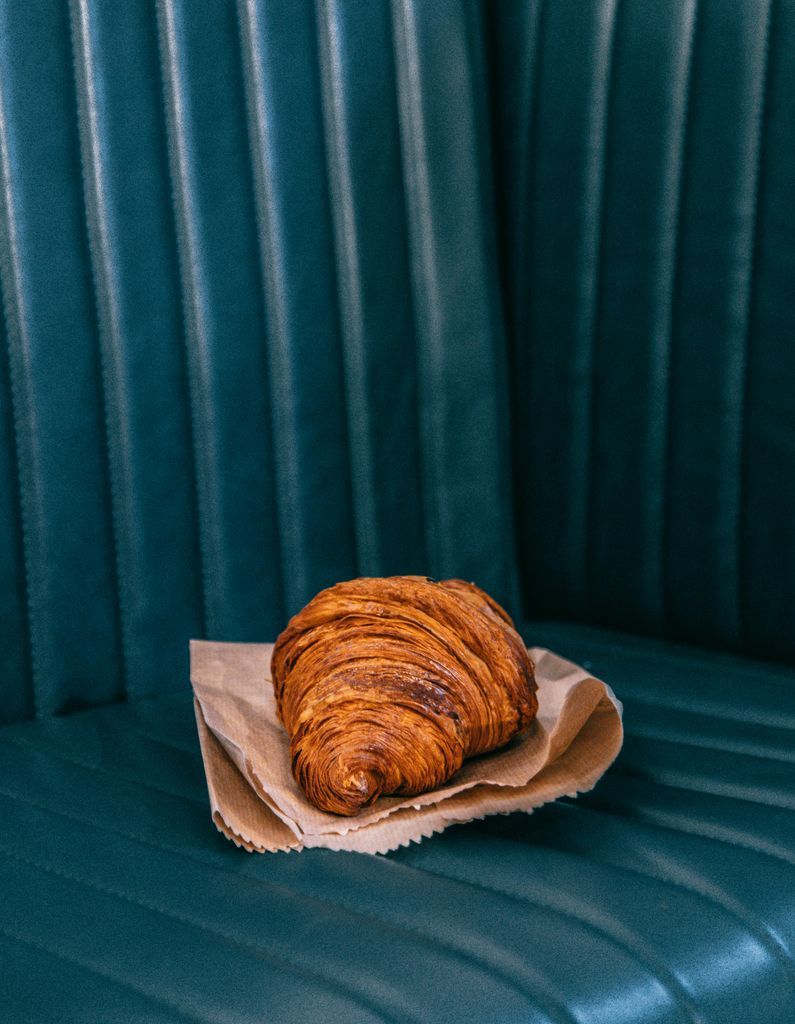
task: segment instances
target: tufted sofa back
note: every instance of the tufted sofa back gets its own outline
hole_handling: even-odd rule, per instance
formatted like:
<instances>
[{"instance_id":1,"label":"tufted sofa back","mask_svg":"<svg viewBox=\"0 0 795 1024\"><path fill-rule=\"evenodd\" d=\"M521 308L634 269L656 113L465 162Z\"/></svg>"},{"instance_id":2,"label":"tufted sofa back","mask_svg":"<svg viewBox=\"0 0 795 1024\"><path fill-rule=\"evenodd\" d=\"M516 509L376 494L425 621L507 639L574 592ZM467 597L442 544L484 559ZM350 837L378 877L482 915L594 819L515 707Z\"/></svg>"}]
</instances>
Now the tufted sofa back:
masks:
<instances>
[{"instance_id":1,"label":"tufted sofa back","mask_svg":"<svg viewBox=\"0 0 795 1024\"><path fill-rule=\"evenodd\" d=\"M187 637L269 638L317 589L341 577L411 571L474 578L520 614L576 618L791 658L795 576L795 345L795 201L793 197L795 2L510 0L485 6L463 0L201 1L0 1L0 270L4 311L0 372L0 722L185 687Z\"/></svg>"}]
</instances>

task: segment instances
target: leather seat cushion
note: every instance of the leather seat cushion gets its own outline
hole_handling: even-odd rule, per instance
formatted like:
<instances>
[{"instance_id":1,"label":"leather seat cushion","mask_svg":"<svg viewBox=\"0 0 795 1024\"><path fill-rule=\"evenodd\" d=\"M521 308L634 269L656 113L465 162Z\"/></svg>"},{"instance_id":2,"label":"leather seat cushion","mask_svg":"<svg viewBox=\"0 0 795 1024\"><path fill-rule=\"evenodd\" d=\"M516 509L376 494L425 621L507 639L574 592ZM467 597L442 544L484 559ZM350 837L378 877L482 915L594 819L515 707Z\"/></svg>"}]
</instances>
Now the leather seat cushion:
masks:
<instances>
[{"instance_id":1,"label":"leather seat cushion","mask_svg":"<svg viewBox=\"0 0 795 1024\"><path fill-rule=\"evenodd\" d=\"M297 854L248 856L220 837L211 827L189 693L5 727L0 733L0 974L0 1019L9 1022L301 1022L442 1021L625 1022L782 1023L795 1019L793 956L795 937L795 779L793 752L795 673L791 670L564 625L533 624L525 635L592 666L625 701L626 745L619 759L593 793L537 812L471 823L383 858L312 851Z\"/></svg>"}]
</instances>

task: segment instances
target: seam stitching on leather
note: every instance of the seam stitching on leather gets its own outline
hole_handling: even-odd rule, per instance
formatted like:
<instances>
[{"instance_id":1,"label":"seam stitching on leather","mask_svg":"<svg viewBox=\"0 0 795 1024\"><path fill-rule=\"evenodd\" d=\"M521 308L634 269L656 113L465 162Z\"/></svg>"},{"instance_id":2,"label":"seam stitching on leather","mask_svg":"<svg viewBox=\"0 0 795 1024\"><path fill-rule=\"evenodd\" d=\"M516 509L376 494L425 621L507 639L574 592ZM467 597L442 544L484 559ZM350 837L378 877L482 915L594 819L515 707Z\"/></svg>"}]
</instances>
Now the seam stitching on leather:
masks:
<instances>
[{"instance_id":1,"label":"seam stitching on leather","mask_svg":"<svg viewBox=\"0 0 795 1024\"><path fill-rule=\"evenodd\" d=\"M174 136L179 129L174 123L175 119L170 98L169 57L163 22L165 17L164 6L169 0L156 0L156 29L160 83L159 97L163 112L163 129L166 143L169 192L176 251L181 285L178 298L181 314L183 342L182 348L188 395L189 433L194 493L196 497L196 521L201 589L201 609L202 635L207 635L209 619L214 619L207 563L208 559L208 529L206 521L208 498L200 463L197 436L199 429L199 396L200 382L191 349L192 340L198 335L195 310L191 298L196 292L195 284L191 278L186 250L188 246L186 237L185 216L179 197L179 158L175 150Z\"/></svg>"},{"instance_id":2,"label":"seam stitching on leather","mask_svg":"<svg viewBox=\"0 0 795 1024\"><path fill-rule=\"evenodd\" d=\"M759 807L773 808L790 812L795 810L795 804L790 803L776 802L743 796L739 796L727 791L721 783L716 783L713 788L708 789L665 780L664 776L668 772L664 769L656 768L654 777L634 773L630 771L622 771L620 767L611 766L611 775L634 782L640 781L667 788L687 792L695 792L707 796L738 801Z\"/></svg>"},{"instance_id":3,"label":"seam stitching on leather","mask_svg":"<svg viewBox=\"0 0 795 1024\"><path fill-rule=\"evenodd\" d=\"M774 765L793 765L795 758L764 753L741 748L737 746L731 746L715 741L708 735L702 735L686 739L661 731L656 731L653 725L647 726L641 723L633 723L629 729L624 720L624 732L626 737L638 740L648 740L673 745L679 747L687 747L700 750L708 750L726 754L731 756L752 758L756 761L767 761ZM632 707L632 702L624 701L625 712L628 704Z\"/></svg>"},{"instance_id":4,"label":"seam stitching on leather","mask_svg":"<svg viewBox=\"0 0 795 1024\"><path fill-rule=\"evenodd\" d=\"M532 285L534 277L535 254L531 241L533 234L541 86L542 44L545 34L548 8L544 0L536 0L527 21L532 25L529 54L531 65L527 88L529 110L522 123L525 130L519 133L521 148L516 159L518 186L514 222L518 226L509 255L500 260L505 298L503 302L509 369L516 368L517 372L510 374L506 389L510 419L510 462L515 541L518 569L518 603L523 617L536 605L536 587L523 539L527 534L533 500L528 500L528 485L520 456L521 441L526 437L528 445L532 444L533 432L525 433L519 415L526 398L521 381L528 379L533 380L526 346L519 344L519 337L526 337L529 332ZM495 167L499 167L499 154L492 139ZM504 243L511 237L503 227ZM500 99L500 89L495 89L496 102Z\"/></svg>"},{"instance_id":5,"label":"seam stitching on leather","mask_svg":"<svg viewBox=\"0 0 795 1024\"><path fill-rule=\"evenodd\" d=\"M472 135L473 171L473 190L476 197L476 240L482 256L483 302L486 308L486 326L482 333L486 344L480 363L488 369L491 386L485 390L490 394L489 417L493 431L491 484L497 497L498 521L494 528L497 549L491 556L496 568L496 576L512 611L519 609L519 584L517 568L517 533L514 515L513 468L510 449L511 439L509 372L504 297L500 280L495 198L494 151L491 122L484 5L464 5L462 20L468 62L466 110Z\"/></svg>"},{"instance_id":6,"label":"seam stitching on leather","mask_svg":"<svg viewBox=\"0 0 795 1024\"><path fill-rule=\"evenodd\" d=\"M178 793L152 783L127 777L109 769L88 763L73 756L43 748L28 740L18 736L4 736L5 740L17 746L23 747L49 758L62 761L93 772L99 775L178 799L206 808L207 804L205 800L182 793Z\"/></svg>"},{"instance_id":7,"label":"seam stitching on leather","mask_svg":"<svg viewBox=\"0 0 795 1024\"><path fill-rule=\"evenodd\" d=\"M766 680L792 682L795 666L779 661L762 659L757 656L733 652L726 649L715 649L649 635L638 634L582 622L574 623L557 619L546 619L536 618L523 623L524 627L547 628L568 633L576 629L580 638L576 644L581 651L584 643L589 651L600 650L610 653L618 652L624 662L655 663L662 655L675 666L682 665L688 670L704 669L712 674L722 669L733 666L750 675L757 675Z\"/></svg>"},{"instance_id":8,"label":"seam stitching on leather","mask_svg":"<svg viewBox=\"0 0 795 1024\"><path fill-rule=\"evenodd\" d=\"M615 93L616 57L622 0L614 0L604 61L603 122L599 125L601 143L595 183L589 176L586 187L598 189L592 242L593 280L589 302L587 341L588 357L588 390L585 420L587 443L584 463L585 477L582 489L585 496L582 511L580 553L584 592L584 609L588 618L592 618L593 596L592 592L594 547L593 540L596 531L592 529L595 500L596 422L597 418L596 371L602 309L602 282L604 271L605 226L608 160L611 138L611 109ZM592 139L594 95L593 91L589 97L589 135ZM582 302L579 293L577 303Z\"/></svg>"},{"instance_id":9,"label":"seam stitching on leather","mask_svg":"<svg viewBox=\"0 0 795 1024\"><path fill-rule=\"evenodd\" d=\"M662 522L660 550L661 566L660 580L661 590L660 599L661 623L664 633L668 632L667 625L671 615L668 581L668 564L667 553L671 534L670 511L670 498L673 476L673 463L670 430L672 421L674 350L676 335L674 320L677 308L681 282L682 253L683 237L681 229L691 125L690 119L692 86L696 63L699 16L702 9L699 5L699 0L693 0L693 13L686 42L687 52L687 67L684 85L684 97L680 116L682 122L679 137L680 154L676 182L676 202L673 229L674 234L670 285L668 299L667 347L668 351L664 412L666 428L662 436L665 449L663 461L662 495Z\"/></svg>"},{"instance_id":10,"label":"seam stitching on leather","mask_svg":"<svg viewBox=\"0 0 795 1024\"><path fill-rule=\"evenodd\" d=\"M438 285L429 220L426 176L421 152L422 144L414 138L425 134L418 55L410 40L412 15L407 0L390 0L390 23L395 75L395 88L398 117L403 204L407 220L407 241L416 379L416 414L418 427L421 504L423 511L423 540L430 571L437 576L450 575L447 554L449 531L440 491L444 488L443 475L439 473L439 446L444 430L437 404L429 399L435 375L433 336L436 332L434 308L438 309Z\"/></svg>"},{"instance_id":11,"label":"seam stitching on leather","mask_svg":"<svg viewBox=\"0 0 795 1024\"><path fill-rule=\"evenodd\" d=\"M134 992L152 1003L164 1007L170 1012L195 1024L212 1024L209 1019L197 1016L179 1005L143 989L128 981L115 976L105 969L89 963L46 945L37 940L22 936L15 931L0 925L0 934L22 945L30 947L106 980L119 987Z\"/></svg>"},{"instance_id":12,"label":"seam stitching on leather","mask_svg":"<svg viewBox=\"0 0 795 1024\"><path fill-rule=\"evenodd\" d=\"M337 301L337 327L342 370L343 399L352 508L356 575L381 575L372 453L372 423L366 395L366 361L359 260L359 250L350 171L343 153L349 151L341 83L335 80L335 71L340 65L332 53L335 42L335 14L326 0L314 0L316 55L319 73L325 172L332 200L328 203L334 250L334 278Z\"/></svg>"},{"instance_id":13,"label":"seam stitching on leather","mask_svg":"<svg viewBox=\"0 0 795 1024\"><path fill-rule=\"evenodd\" d=\"M311 595L306 592L310 586L304 556L304 525L290 509L300 508L302 503L298 500L300 471L294 436L295 421L293 373L289 358L281 280L276 270L279 258L273 254L280 244L278 220L268 200L272 187L267 167L270 141L267 119L258 102L258 83L256 64L261 45L256 38L256 8L244 0L238 0L236 9L248 142L248 157L253 187L259 278L264 297L265 332L272 456L275 475L275 510L277 526L278 559L281 566L281 589L283 604L288 611L300 608Z\"/></svg>"},{"instance_id":14,"label":"seam stitching on leather","mask_svg":"<svg viewBox=\"0 0 795 1024\"><path fill-rule=\"evenodd\" d=\"M140 737L169 749L191 756L197 760L201 760L201 754L198 749L186 743L181 743L164 739L139 728L132 728L131 731Z\"/></svg>"},{"instance_id":15,"label":"seam stitching on leather","mask_svg":"<svg viewBox=\"0 0 795 1024\"><path fill-rule=\"evenodd\" d=\"M775 0L768 0L762 57L762 74L754 130L755 156L753 178L753 204L751 218L751 248L744 306L742 382L740 412L736 551L737 563L737 608L740 640L747 644L748 620L747 575L747 556L744 552L743 539L747 520L746 503L748 474L747 433L747 412L749 393L751 327L756 308L757 294L756 284L762 232L761 220L759 213L763 188L763 165L765 150L765 113L769 102L770 56L772 43Z\"/></svg>"},{"instance_id":16,"label":"seam stitching on leather","mask_svg":"<svg viewBox=\"0 0 795 1024\"><path fill-rule=\"evenodd\" d=\"M588 807L618 818L625 818L668 830L689 834L713 841L721 842L734 847L747 850L756 854L768 857L785 864L795 864L795 856L790 857L773 844L762 840L755 845L752 841L739 839L717 833L725 832L728 826L706 824L703 828L681 825L669 820L667 823L655 820L654 816L661 813L663 817L669 817L671 812L657 812L653 810L645 812L648 816L644 816L644 810L633 812L623 809L613 810L593 796L584 803ZM653 783L662 787L662 783Z\"/></svg>"},{"instance_id":17,"label":"seam stitching on leather","mask_svg":"<svg viewBox=\"0 0 795 1024\"><path fill-rule=\"evenodd\" d=\"M651 974L686 1013L692 1024L707 1024L706 1020L695 1005L687 988L666 965L662 959L636 931L618 921L616 928L601 925L585 916L581 916L571 910L565 910L551 902L536 896L529 896L440 871L424 866L420 867L400 861L401 866L411 870L457 882L473 888L491 892L513 901L540 907L563 918L573 921L585 929L594 932L608 940L611 944L625 951Z\"/></svg>"},{"instance_id":18,"label":"seam stitching on leather","mask_svg":"<svg viewBox=\"0 0 795 1024\"><path fill-rule=\"evenodd\" d=\"M90 73L85 55L81 66L77 53L82 36L78 28L80 16L74 9L79 0L69 0L68 9L70 27L69 36L70 59L75 98L82 205L92 287L92 306L97 332L97 345L100 368L99 377L100 400L103 411L103 452L108 478L111 541L113 553L113 583L116 609L118 618L122 694L129 694L129 654L130 650L129 621L126 613L125 574L122 568L122 555L120 543L120 490L115 452L120 450L111 412L108 383L113 377L109 372L110 360L108 350L113 334L111 318L105 315L110 285L105 273L100 225L100 184L96 180L96 172L89 173L87 166L92 150L90 124ZM90 49L90 40L85 37L85 47Z\"/></svg>"},{"instance_id":19,"label":"seam stitching on leather","mask_svg":"<svg viewBox=\"0 0 795 1024\"><path fill-rule=\"evenodd\" d=\"M523 994L528 994L513 978L494 965L472 953L436 938L408 925L382 918L368 911L279 883L270 882L256 876L234 872L208 859L191 852L112 826L96 823L59 808L53 808L42 802L29 797L24 797L0 787L0 794L12 801L35 808L100 832L104 831L116 836L156 849L162 852L192 861L200 866L265 889L278 891L335 909L341 909L357 917L371 921L381 927L411 936L426 944L445 949L462 959L470 962L481 968L485 967L510 987ZM384 859L386 863L395 865L394 862ZM561 1004L560 1009L565 1011L566 1007Z\"/></svg>"},{"instance_id":20,"label":"seam stitching on leather","mask_svg":"<svg viewBox=\"0 0 795 1024\"><path fill-rule=\"evenodd\" d=\"M781 964L788 975L795 977L795 967L784 944L758 920L749 920L754 916L742 903L730 897L723 899L711 892L708 886L700 888L692 884L640 867L632 867L601 857L545 844L545 848L582 861L586 864L594 864L619 872L627 872L696 896L712 904L739 922L764 945ZM500 833L493 833L484 829L478 829L481 836L519 846L523 845L522 840L513 839ZM574 810L599 813L595 808L579 806L574 802L566 806ZM723 889L716 889L723 897ZM643 821L635 824L647 825Z\"/></svg>"},{"instance_id":21,"label":"seam stitching on leather","mask_svg":"<svg viewBox=\"0 0 795 1024\"><path fill-rule=\"evenodd\" d=\"M19 287L18 276L14 269L14 257L16 249L14 216L9 196L11 191L10 164L6 126L8 121L3 91L0 87L0 178L2 185L2 201L0 205L0 228L6 244L0 245L0 286L9 370L9 388L12 412L16 477L18 491L19 515L23 568L24 603L25 607L33 717L40 718L41 712L38 691L40 683L40 672L34 623L31 581L32 576L30 547L29 498L24 497L26 490L21 451L22 426L20 392L22 385L17 376L25 375L24 356L20 356L21 369L17 365L12 350L12 338L16 337L20 351L25 347L24 330L22 326L22 304L18 298ZM18 324L18 330L12 329L14 324Z\"/></svg>"},{"instance_id":22,"label":"seam stitching on leather","mask_svg":"<svg viewBox=\"0 0 795 1024\"><path fill-rule=\"evenodd\" d=\"M46 864L11 850L0 843L0 852L7 857L56 877L62 878L84 887L112 897L194 928L209 935L223 940L233 947L241 950L257 959L262 959L290 972L317 980L327 987L340 991L384 1020L397 1021L406 1017L397 1018L370 1003L368 999L349 986L316 970L291 961L288 957L269 951L260 945L238 937L224 929L207 924L181 912L167 909L156 902L144 899L92 879L84 878L69 871Z\"/></svg>"},{"instance_id":23,"label":"seam stitching on leather","mask_svg":"<svg viewBox=\"0 0 795 1024\"><path fill-rule=\"evenodd\" d=\"M750 725L754 727L769 730L780 730L790 732L795 732L795 723L783 722L776 722L758 717L748 717L741 714L731 715L721 713L721 709L711 707L706 704L691 706L686 706L679 702L672 703L664 698L649 694L622 696L622 704L631 706L636 705L653 710L660 710L686 714L739 726Z\"/></svg>"}]
</instances>

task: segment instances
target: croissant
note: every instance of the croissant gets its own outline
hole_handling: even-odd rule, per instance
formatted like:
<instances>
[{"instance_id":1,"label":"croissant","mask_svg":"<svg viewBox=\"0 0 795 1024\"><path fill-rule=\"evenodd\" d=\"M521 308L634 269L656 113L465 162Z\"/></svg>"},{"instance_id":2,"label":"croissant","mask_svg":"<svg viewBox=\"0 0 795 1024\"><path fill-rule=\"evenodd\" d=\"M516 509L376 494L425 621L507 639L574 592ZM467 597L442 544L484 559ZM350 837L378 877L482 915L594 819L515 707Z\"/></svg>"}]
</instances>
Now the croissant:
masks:
<instances>
[{"instance_id":1,"label":"croissant","mask_svg":"<svg viewBox=\"0 0 795 1024\"><path fill-rule=\"evenodd\" d=\"M290 738L293 775L309 800L321 810L351 816L370 805L379 795L416 795L444 784L461 766L464 759L502 747L528 726L538 710L534 666L506 611L476 585L455 579L438 582L425 577L358 578L323 590L291 619L274 646L271 671L279 716Z\"/></svg>"}]
</instances>

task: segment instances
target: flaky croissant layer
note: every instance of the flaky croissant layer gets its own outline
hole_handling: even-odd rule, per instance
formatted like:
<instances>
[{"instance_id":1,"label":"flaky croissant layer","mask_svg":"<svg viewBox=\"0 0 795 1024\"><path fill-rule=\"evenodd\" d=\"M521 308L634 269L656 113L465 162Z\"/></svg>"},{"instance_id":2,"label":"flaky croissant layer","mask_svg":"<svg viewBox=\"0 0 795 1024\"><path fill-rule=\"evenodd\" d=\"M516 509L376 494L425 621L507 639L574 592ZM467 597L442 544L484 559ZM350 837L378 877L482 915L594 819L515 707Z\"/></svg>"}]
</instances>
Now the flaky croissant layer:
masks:
<instances>
[{"instance_id":1,"label":"flaky croissant layer","mask_svg":"<svg viewBox=\"0 0 795 1024\"><path fill-rule=\"evenodd\" d=\"M529 725L538 710L533 663L509 616L494 600L473 584L454 579L439 582L416 576L353 579L323 590L292 618L277 640L272 657L271 671L279 715L290 737L293 774L309 800L321 810L353 816L381 795L415 795L443 785L461 766L464 759L501 747Z\"/></svg>"}]
</instances>

